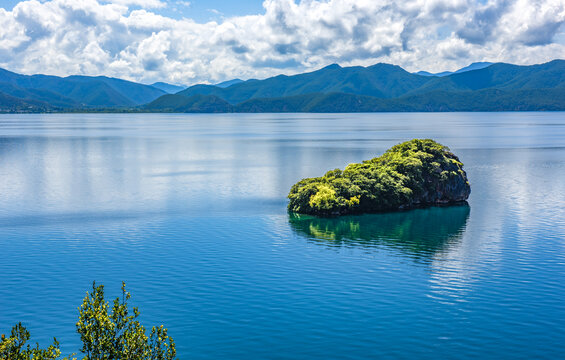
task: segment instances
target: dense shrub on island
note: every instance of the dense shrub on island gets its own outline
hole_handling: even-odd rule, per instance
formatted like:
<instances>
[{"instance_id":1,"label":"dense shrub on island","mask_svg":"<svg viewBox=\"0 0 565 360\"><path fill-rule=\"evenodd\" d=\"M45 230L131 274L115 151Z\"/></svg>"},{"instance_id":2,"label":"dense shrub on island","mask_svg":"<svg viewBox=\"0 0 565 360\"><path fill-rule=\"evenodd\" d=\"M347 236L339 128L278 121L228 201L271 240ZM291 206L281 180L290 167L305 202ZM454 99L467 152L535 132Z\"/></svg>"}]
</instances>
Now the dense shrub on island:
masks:
<instances>
[{"instance_id":1,"label":"dense shrub on island","mask_svg":"<svg viewBox=\"0 0 565 360\"><path fill-rule=\"evenodd\" d=\"M141 312L134 306L131 312L128 307L128 301L131 296L125 289L125 283L122 283L122 296L114 300L112 308L105 298L103 285L96 286L93 282L92 292L86 295L79 309L79 317L76 327L83 345L81 351L84 355L83 360L97 360L101 359L114 360L128 359L145 360L171 360L176 359L176 349L174 341L168 334L167 329L162 326L152 328L148 337L145 327L137 320ZM76 359L73 355L61 359L61 352L59 343L55 338L53 344L44 349L40 348L39 344L33 347L26 343L30 338L30 332L20 323L12 328L9 336L2 334L0 340L0 360L15 360L65 360Z\"/></svg>"},{"instance_id":2,"label":"dense shrub on island","mask_svg":"<svg viewBox=\"0 0 565 360\"><path fill-rule=\"evenodd\" d=\"M350 164L343 170L337 169L329 171L322 177L306 178L293 185L288 196L290 200L288 208L291 212L325 216L331 216L358 213L366 213L405 209L422 206L453 203L465 201L470 193L470 186L462 164L449 148L430 139L414 139L397 145L386 151L382 156L358 163Z\"/></svg>"}]
</instances>

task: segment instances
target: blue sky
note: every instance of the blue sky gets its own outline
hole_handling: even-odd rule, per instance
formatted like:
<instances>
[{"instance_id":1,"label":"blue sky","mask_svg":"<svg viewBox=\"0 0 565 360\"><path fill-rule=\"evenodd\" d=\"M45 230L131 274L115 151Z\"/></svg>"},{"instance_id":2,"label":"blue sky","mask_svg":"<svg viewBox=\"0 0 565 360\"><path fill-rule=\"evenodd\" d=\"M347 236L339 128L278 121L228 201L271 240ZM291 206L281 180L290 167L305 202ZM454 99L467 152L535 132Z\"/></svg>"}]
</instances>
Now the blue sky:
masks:
<instances>
[{"instance_id":1,"label":"blue sky","mask_svg":"<svg viewBox=\"0 0 565 360\"><path fill-rule=\"evenodd\" d=\"M162 14L175 18L180 18L182 17L191 18L198 22L205 22L213 20L220 21L222 17L229 17L253 14L260 14L264 12L262 4L263 0L230 1L222 0L196 0L192 1L183 1L179 4L175 1L168 1L169 4L172 4L171 8L177 8L174 10L167 8L161 11Z\"/></svg>"},{"instance_id":2,"label":"blue sky","mask_svg":"<svg viewBox=\"0 0 565 360\"><path fill-rule=\"evenodd\" d=\"M241 0L237 1L231 0L168 0L163 2L167 4L167 7L154 10L157 13L173 18L191 18L198 22L219 21L224 17L238 16L263 13L264 9L262 5L263 0ZM10 10L21 1L19 0L0 0L0 7Z\"/></svg>"},{"instance_id":3,"label":"blue sky","mask_svg":"<svg viewBox=\"0 0 565 360\"><path fill-rule=\"evenodd\" d=\"M158 81L187 85L204 82L217 82L235 78L263 78L279 74L293 74L317 69L332 63L338 63L343 66L368 65L383 62L399 65L409 71L427 70L434 72L457 69L478 61L536 64L565 57L565 0L263 0L231 1L209 0L0 0L0 67L24 74L42 73L64 76L73 74L110 76L148 83Z\"/></svg>"}]
</instances>

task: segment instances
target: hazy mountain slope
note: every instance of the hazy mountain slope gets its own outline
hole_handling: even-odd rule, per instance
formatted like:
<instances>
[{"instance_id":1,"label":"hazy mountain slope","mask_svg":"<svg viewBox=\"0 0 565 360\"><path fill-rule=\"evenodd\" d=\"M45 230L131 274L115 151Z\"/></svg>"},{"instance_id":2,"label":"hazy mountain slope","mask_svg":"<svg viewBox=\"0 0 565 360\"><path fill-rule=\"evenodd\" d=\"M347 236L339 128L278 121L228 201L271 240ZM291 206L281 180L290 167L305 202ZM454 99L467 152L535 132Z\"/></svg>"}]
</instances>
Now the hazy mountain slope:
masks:
<instances>
[{"instance_id":1,"label":"hazy mountain slope","mask_svg":"<svg viewBox=\"0 0 565 360\"><path fill-rule=\"evenodd\" d=\"M181 91L185 89L186 89L186 87L170 84L162 82L157 82L150 85L151 86L155 88L159 89L169 94L173 94Z\"/></svg>"},{"instance_id":2,"label":"hazy mountain slope","mask_svg":"<svg viewBox=\"0 0 565 360\"><path fill-rule=\"evenodd\" d=\"M476 62L471 64L456 71L452 72L448 71L444 71L439 73L432 73L425 71L419 71L414 74L425 76L440 77L442 77L459 73L481 69L487 67L491 65L493 65L493 63L487 62Z\"/></svg>"},{"instance_id":3,"label":"hazy mountain slope","mask_svg":"<svg viewBox=\"0 0 565 360\"><path fill-rule=\"evenodd\" d=\"M494 64L495 63L487 62L475 62L454 72L455 74L460 73L476 70L482 69L490 66Z\"/></svg>"},{"instance_id":4,"label":"hazy mountain slope","mask_svg":"<svg viewBox=\"0 0 565 360\"><path fill-rule=\"evenodd\" d=\"M243 82L244 82L243 80L239 79L233 79L231 80L225 81L214 85L214 86L222 88L226 88L233 85Z\"/></svg>"},{"instance_id":5,"label":"hazy mountain slope","mask_svg":"<svg viewBox=\"0 0 565 360\"><path fill-rule=\"evenodd\" d=\"M521 66L508 64L498 63L482 69L470 71L438 78L434 78L420 88L408 93L411 94L419 94L432 91L458 91L477 90L491 88L512 90L525 89L548 88L561 88L565 87L565 61L561 60L556 60L544 64L528 66Z\"/></svg>"},{"instance_id":6,"label":"hazy mountain slope","mask_svg":"<svg viewBox=\"0 0 565 360\"><path fill-rule=\"evenodd\" d=\"M74 100L82 106L89 107L103 107L126 106L134 106L138 104L108 84L102 81L97 81L89 82L81 80L75 81L64 81L60 82L51 80L50 83L55 83L49 88L53 88L59 93Z\"/></svg>"},{"instance_id":7,"label":"hazy mountain slope","mask_svg":"<svg viewBox=\"0 0 565 360\"><path fill-rule=\"evenodd\" d=\"M26 98L44 101L55 104L57 102L65 101L73 106L72 103L87 107L116 106L133 106L147 103L165 94L162 90L149 86L118 79L103 77L72 76L64 78L45 75L34 75L30 76L17 74L0 68L0 83L5 84L2 91L17 98L22 89L28 90ZM35 93L40 97L30 97ZM6 85L11 85L11 88Z\"/></svg>"},{"instance_id":8,"label":"hazy mountain slope","mask_svg":"<svg viewBox=\"0 0 565 360\"><path fill-rule=\"evenodd\" d=\"M166 92L160 89L150 86L124 80L102 76L97 77L77 76L72 76L64 78L64 79L83 84L91 84L95 82L100 82L112 88L122 96L132 102L133 104L138 105L144 104L154 100L160 96L164 95Z\"/></svg>"}]
</instances>

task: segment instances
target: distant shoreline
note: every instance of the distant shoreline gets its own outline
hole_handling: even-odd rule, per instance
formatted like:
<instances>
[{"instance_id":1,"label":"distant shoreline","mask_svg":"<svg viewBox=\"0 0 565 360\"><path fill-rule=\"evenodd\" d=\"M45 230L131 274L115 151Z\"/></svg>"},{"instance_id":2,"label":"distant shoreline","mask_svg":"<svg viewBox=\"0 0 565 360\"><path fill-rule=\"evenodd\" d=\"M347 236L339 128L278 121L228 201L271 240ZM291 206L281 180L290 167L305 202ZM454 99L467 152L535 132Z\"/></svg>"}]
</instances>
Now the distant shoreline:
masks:
<instances>
[{"instance_id":1,"label":"distant shoreline","mask_svg":"<svg viewBox=\"0 0 565 360\"><path fill-rule=\"evenodd\" d=\"M131 110L119 110L102 109L98 110L87 110L65 111L26 112L4 112L0 110L0 115L8 115L57 114L179 114L177 115L186 114L362 114L397 113L505 113L541 112L539 113L565 112L565 109L553 110L459 110L437 111L433 110L427 111L420 111L416 110L410 111L351 111L335 112L329 111L325 112L313 111L275 111L253 112L185 112L163 111Z\"/></svg>"}]
</instances>

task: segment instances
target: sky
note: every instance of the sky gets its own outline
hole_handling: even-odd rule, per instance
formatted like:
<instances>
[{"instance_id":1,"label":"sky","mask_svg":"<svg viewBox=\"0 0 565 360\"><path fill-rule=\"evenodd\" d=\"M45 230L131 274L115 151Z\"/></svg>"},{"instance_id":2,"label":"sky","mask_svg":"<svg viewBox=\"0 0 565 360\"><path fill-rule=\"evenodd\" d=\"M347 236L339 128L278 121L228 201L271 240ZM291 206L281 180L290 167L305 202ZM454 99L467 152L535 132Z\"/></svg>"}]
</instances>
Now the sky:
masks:
<instances>
[{"instance_id":1,"label":"sky","mask_svg":"<svg viewBox=\"0 0 565 360\"><path fill-rule=\"evenodd\" d=\"M239 0L111 0L30 0L26 1L0 0L0 67L23 74L78 75L105 75L145 83L160 81L176 84L214 83L235 78L264 78L280 74L290 75L315 70L333 63L343 66L366 66L381 62L398 65L409 71L427 70L433 72L452 71L478 61L501 62L527 65L565 58L565 0Z\"/></svg>"}]
</instances>

